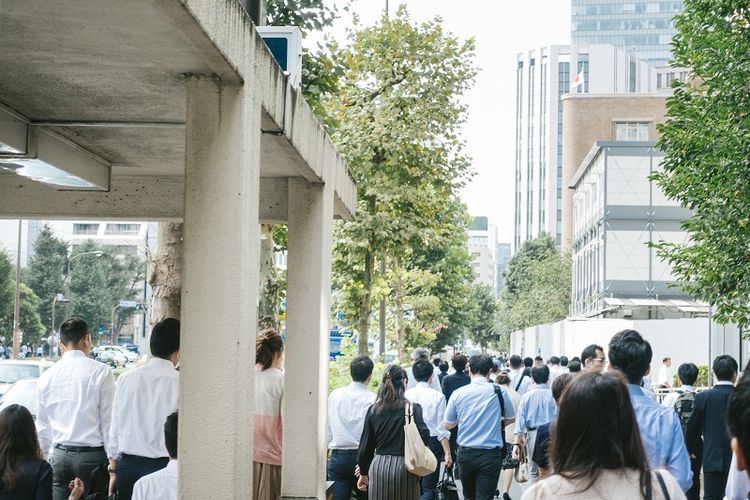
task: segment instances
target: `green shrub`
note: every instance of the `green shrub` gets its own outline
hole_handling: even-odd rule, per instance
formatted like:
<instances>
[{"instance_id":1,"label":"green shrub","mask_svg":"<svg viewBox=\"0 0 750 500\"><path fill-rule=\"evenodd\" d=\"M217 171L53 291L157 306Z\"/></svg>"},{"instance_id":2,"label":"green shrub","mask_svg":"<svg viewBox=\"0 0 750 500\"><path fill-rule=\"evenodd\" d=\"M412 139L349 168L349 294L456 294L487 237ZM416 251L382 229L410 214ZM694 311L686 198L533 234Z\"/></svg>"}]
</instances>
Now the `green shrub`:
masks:
<instances>
[{"instance_id":1,"label":"green shrub","mask_svg":"<svg viewBox=\"0 0 750 500\"><path fill-rule=\"evenodd\" d=\"M352 360L356 355L357 346L349 339L344 338L342 341L340 350L341 354L334 360L329 362L329 394L336 388L343 387L351 383L351 377L349 372L349 368ZM382 362L374 360L374 368L371 382L368 389L376 393L380 385L385 368L385 366Z\"/></svg>"}]
</instances>

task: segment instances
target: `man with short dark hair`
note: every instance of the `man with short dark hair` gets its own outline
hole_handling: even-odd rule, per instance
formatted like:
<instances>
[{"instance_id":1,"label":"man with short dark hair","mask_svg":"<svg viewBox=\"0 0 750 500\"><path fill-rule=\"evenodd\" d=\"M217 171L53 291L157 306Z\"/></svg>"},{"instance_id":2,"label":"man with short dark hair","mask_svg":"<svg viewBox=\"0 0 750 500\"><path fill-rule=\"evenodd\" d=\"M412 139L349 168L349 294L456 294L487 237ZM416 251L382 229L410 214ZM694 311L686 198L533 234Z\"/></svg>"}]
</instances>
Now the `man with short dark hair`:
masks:
<instances>
[{"instance_id":1,"label":"man with short dark hair","mask_svg":"<svg viewBox=\"0 0 750 500\"><path fill-rule=\"evenodd\" d=\"M438 460L438 466L434 472L420 478L421 500L434 500L437 494L436 488L440 474L440 462L444 459L447 468L452 466L452 460L449 442L450 432L444 428L443 422L446 406L446 400L442 393L434 390L430 385L430 379L435 376L433 368L427 360L418 359L411 368L417 382L416 386L405 391L405 396L410 402L421 405L423 419L430 432L429 445L430 449Z\"/></svg>"},{"instance_id":2,"label":"man with short dark hair","mask_svg":"<svg viewBox=\"0 0 750 500\"><path fill-rule=\"evenodd\" d=\"M510 388L516 391L521 396L527 392L532 383L530 375L525 372L523 362L520 356L514 355L510 357L509 361L511 369L508 374L510 379Z\"/></svg>"},{"instance_id":3,"label":"man with short dark hair","mask_svg":"<svg viewBox=\"0 0 750 500\"><path fill-rule=\"evenodd\" d=\"M179 373L176 369L179 362L180 336L180 322L174 318L167 318L154 325L149 341L152 358L141 368L123 373L118 381L114 399L110 432L110 493L114 493L115 486L120 500L130 500L134 485L140 478L164 468L169 462L169 456L165 447L162 429L166 418L177 410L179 387Z\"/></svg>"},{"instance_id":4,"label":"man with short dark hair","mask_svg":"<svg viewBox=\"0 0 750 500\"><path fill-rule=\"evenodd\" d=\"M750 380L750 362L744 372L743 376L736 386L730 399L727 415L728 426L731 437L731 446L734 452L732 468L730 472L726 490L726 500L738 500L750 497Z\"/></svg>"},{"instance_id":5,"label":"man with short dark hair","mask_svg":"<svg viewBox=\"0 0 750 500\"><path fill-rule=\"evenodd\" d=\"M556 418L540 426L537 430L537 434L531 458L533 462L537 464L539 476L544 477L549 470L548 450L550 439L550 429ZM551 392L556 405L559 409L560 400L563 392L568 385L573 379L572 375L568 373L561 373L551 385Z\"/></svg>"},{"instance_id":6,"label":"man with short dark hair","mask_svg":"<svg viewBox=\"0 0 750 500\"><path fill-rule=\"evenodd\" d=\"M446 410L444 426L447 430L458 426L458 465L460 469L463 493L465 500L492 500L497 487L503 456L504 442L502 434L503 421L510 424L515 416L512 401L505 390L489 382L487 378L493 361L487 354L473 355L469 360L471 383L456 390L449 399Z\"/></svg>"},{"instance_id":7,"label":"man with short dark hair","mask_svg":"<svg viewBox=\"0 0 750 500\"><path fill-rule=\"evenodd\" d=\"M557 411L557 407L548 383L550 375L548 366L544 366L531 368L532 378L535 384L521 399L518 407L515 431L516 443L527 450L526 456L531 457L534 449L537 433L539 427L555 418ZM532 459L529 463L529 480L534 483L538 478L538 466Z\"/></svg>"},{"instance_id":8,"label":"man with short dark hair","mask_svg":"<svg viewBox=\"0 0 750 500\"><path fill-rule=\"evenodd\" d=\"M554 382L554 380L561 372L560 362L560 358L556 356L551 356L548 360L548 366L550 373L548 384L551 386Z\"/></svg>"},{"instance_id":9,"label":"man with short dark hair","mask_svg":"<svg viewBox=\"0 0 750 500\"><path fill-rule=\"evenodd\" d=\"M61 346L63 351L62 359L41 374L38 383L38 410L36 423L41 449L45 455L51 451L50 461L53 473L53 500L67 500L69 496L68 485L75 478L89 478L94 468L107 463L109 446L109 434L115 385L112 370L106 365L88 357L91 349L91 341L87 324L83 319L74 317L67 320L60 327Z\"/></svg>"},{"instance_id":10,"label":"man with short dark hair","mask_svg":"<svg viewBox=\"0 0 750 500\"><path fill-rule=\"evenodd\" d=\"M355 472L358 457L357 453L367 411L374 402L376 397L368 388L372 375L374 364L368 356L361 355L354 358L350 365L351 385L338 388L331 392L328 399L328 447L331 451L327 469L327 480L334 482L333 500L349 500L353 490L360 500L367 499L367 493L356 489L357 479Z\"/></svg>"},{"instance_id":11,"label":"man with short dark hair","mask_svg":"<svg viewBox=\"0 0 750 500\"><path fill-rule=\"evenodd\" d=\"M628 387L632 404L650 466L655 469L666 468L674 477L684 491L688 490L693 482L688 455L679 421L674 410L663 407L644 393L640 385L643 377L649 373L652 356L651 345L635 330L623 330L613 336L609 345L609 355L611 366L624 374L628 381ZM585 350L582 359L587 355Z\"/></svg>"},{"instance_id":12,"label":"man with short dark hair","mask_svg":"<svg viewBox=\"0 0 750 500\"><path fill-rule=\"evenodd\" d=\"M560 373L568 373L569 371L568 367L569 361L568 357L563 355L564 356L560 356L559 361L560 359Z\"/></svg>"},{"instance_id":13,"label":"man with short dark hair","mask_svg":"<svg viewBox=\"0 0 750 500\"><path fill-rule=\"evenodd\" d=\"M595 344L592 344L583 349L581 356L581 364L584 371L595 371L602 372L606 364L606 360L603 349L602 347Z\"/></svg>"},{"instance_id":14,"label":"man with short dark hair","mask_svg":"<svg viewBox=\"0 0 750 500\"><path fill-rule=\"evenodd\" d=\"M670 393L663 400L662 405L668 408L673 408L676 412L680 421L681 426L684 434L687 427L687 423L695 407L695 385L699 371L696 365L692 363L684 363L678 367L678 376L681 382L681 387ZM700 474L702 459L702 442L700 448L697 452L690 453L691 470L693 475L692 484L689 490L685 493L688 500L698 500L700 495Z\"/></svg>"},{"instance_id":15,"label":"man with short dark hair","mask_svg":"<svg viewBox=\"0 0 750 500\"><path fill-rule=\"evenodd\" d=\"M441 386L442 388L442 381L448 374L449 366L448 362L444 361L441 360L438 366L439 372L437 376Z\"/></svg>"},{"instance_id":16,"label":"man with short dark hair","mask_svg":"<svg viewBox=\"0 0 750 500\"><path fill-rule=\"evenodd\" d=\"M420 359L429 360L429 350L423 347L419 347L412 350L411 356L412 364ZM412 366L408 366L405 370L407 374L407 389L415 387L417 383L412 372ZM441 393L442 389L436 376L430 383L432 388Z\"/></svg>"},{"instance_id":17,"label":"man with short dark hair","mask_svg":"<svg viewBox=\"0 0 750 500\"><path fill-rule=\"evenodd\" d=\"M672 374L671 369L672 361L670 357L663 358L663 363L660 368L657 380L657 386L663 388L672 388Z\"/></svg>"},{"instance_id":18,"label":"man with short dark hair","mask_svg":"<svg viewBox=\"0 0 750 500\"><path fill-rule=\"evenodd\" d=\"M724 496L731 460L731 440L726 431L726 418L729 400L732 395L738 370L738 363L730 355L721 355L714 360L712 368L717 380L713 388L697 394L695 398L695 405L687 425L685 438L689 452L696 456L700 451L702 436L702 455L704 486L704 500L721 500Z\"/></svg>"},{"instance_id":19,"label":"man with short dark hair","mask_svg":"<svg viewBox=\"0 0 750 500\"><path fill-rule=\"evenodd\" d=\"M449 401L454 391L471 383L471 378L465 370L469 359L464 354L458 353L453 356L451 362L455 373L445 376L441 383L442 387L442 391L446 401ZM452 459L456 462L457 442L457 429L450 429L450 443ZM455 470L459 473L458 469Z\"/></svg>"},{"instance_id":20,"label":"man with short dark hair","mask_svg":"<svg viewBox=\"0 0 750 500\"><path fill-rule=\"evenodd\" d=\"M581 372L581 365L580 361L574 360L569 362L568 367L569 373L573 374L577 374Z\"/></svg>"},{"instance_id":21,"label":"man with short dark hair","mask_svg":"<svg viewBox=\"0 0 750 500\"><path fill-rule=\"evenodd\" d=\"M178 500L178 414L176 411L167 417L164 426L164 438L165 446L170 458L169 463L163 468L141 478L135 483L132 496L133 500Z\"/></svg>"}]
</instances>

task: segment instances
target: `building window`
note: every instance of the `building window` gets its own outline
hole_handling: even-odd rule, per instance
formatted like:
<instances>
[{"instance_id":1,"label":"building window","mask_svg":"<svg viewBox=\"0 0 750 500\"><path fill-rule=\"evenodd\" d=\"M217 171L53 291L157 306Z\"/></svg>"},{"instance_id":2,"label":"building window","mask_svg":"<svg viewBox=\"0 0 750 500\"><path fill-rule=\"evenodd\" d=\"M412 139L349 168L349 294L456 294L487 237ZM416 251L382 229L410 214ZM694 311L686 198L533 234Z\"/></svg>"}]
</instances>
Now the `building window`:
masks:
<instances>
[{"instance_id":1,"label":"building window","mask_svg":"<svg viewBox=\"0 0 750 500\"><path fill-rule=\"evenodd\" d=\"M105 235L137 235L140 231L141 224L107 224L105 231Z\"/></svg>"},{"instance_id":2,"label":"building window","mask_svg":"<svg viewBox=\"0 0 750 500\"><path fill-rule=\"evenodd\" d=\"M99 224L74 223L73 226L73 235L96 235L98 232Z\"/></svg>"},{"instance_id":3,"label":"building window","mask_svg":"<svg viewBox=\"0 0 750 500\"><path fill-rule=\"evenodd\" d=\"M649 122L616 122L616 129L615 140L620 141L649 141Z\"/></svg>"}]
</instances>

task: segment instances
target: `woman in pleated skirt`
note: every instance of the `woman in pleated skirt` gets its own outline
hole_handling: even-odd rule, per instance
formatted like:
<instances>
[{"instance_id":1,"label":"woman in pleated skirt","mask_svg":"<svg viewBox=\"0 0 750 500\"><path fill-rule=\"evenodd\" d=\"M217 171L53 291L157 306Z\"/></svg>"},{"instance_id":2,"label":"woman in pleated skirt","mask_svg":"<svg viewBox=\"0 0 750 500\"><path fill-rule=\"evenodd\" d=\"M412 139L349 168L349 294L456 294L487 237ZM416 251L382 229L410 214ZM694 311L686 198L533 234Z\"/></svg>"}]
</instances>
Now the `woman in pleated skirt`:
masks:
<instances>
[{"instance_id":1,"label":"woman in pleated skirt","mask_svg":"<svg viewBox=\"0 0 750 500\"><path fill-rule=\"evenodd\" d=\"M392 365L386 369L376 401L368 410L359 447L358 462L361 474L357 485L360 490L369 492L369 500L419 500L420 496L419 477L408 472L404 460L404 444L405 406L407 401L404 395L407 381L406 371L397 365ZM423 420L422 409L419 404L413 404L413 417L423 441L427 446L429 439L429 430Z\"/></svg>"}]
</instances>

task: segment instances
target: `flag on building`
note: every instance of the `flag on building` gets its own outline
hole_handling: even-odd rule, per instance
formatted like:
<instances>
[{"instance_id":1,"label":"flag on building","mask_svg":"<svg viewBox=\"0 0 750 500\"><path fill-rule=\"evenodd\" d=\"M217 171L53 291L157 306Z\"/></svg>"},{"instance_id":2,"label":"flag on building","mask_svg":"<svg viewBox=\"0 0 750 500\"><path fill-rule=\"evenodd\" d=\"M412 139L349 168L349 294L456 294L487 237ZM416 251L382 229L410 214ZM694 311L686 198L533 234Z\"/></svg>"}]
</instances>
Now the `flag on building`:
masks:
<instances>
[{"instance_id":1,"label":"flag on building","mask_svg":"<svg viewBox=\"0 0 750 500\"><path fill-rule=\"evenodd\" d=\"M570 87L572 89L571 90L576 88L584 84L584 72L582 69L576 76Z\"/></svg>"}]
</instances>

